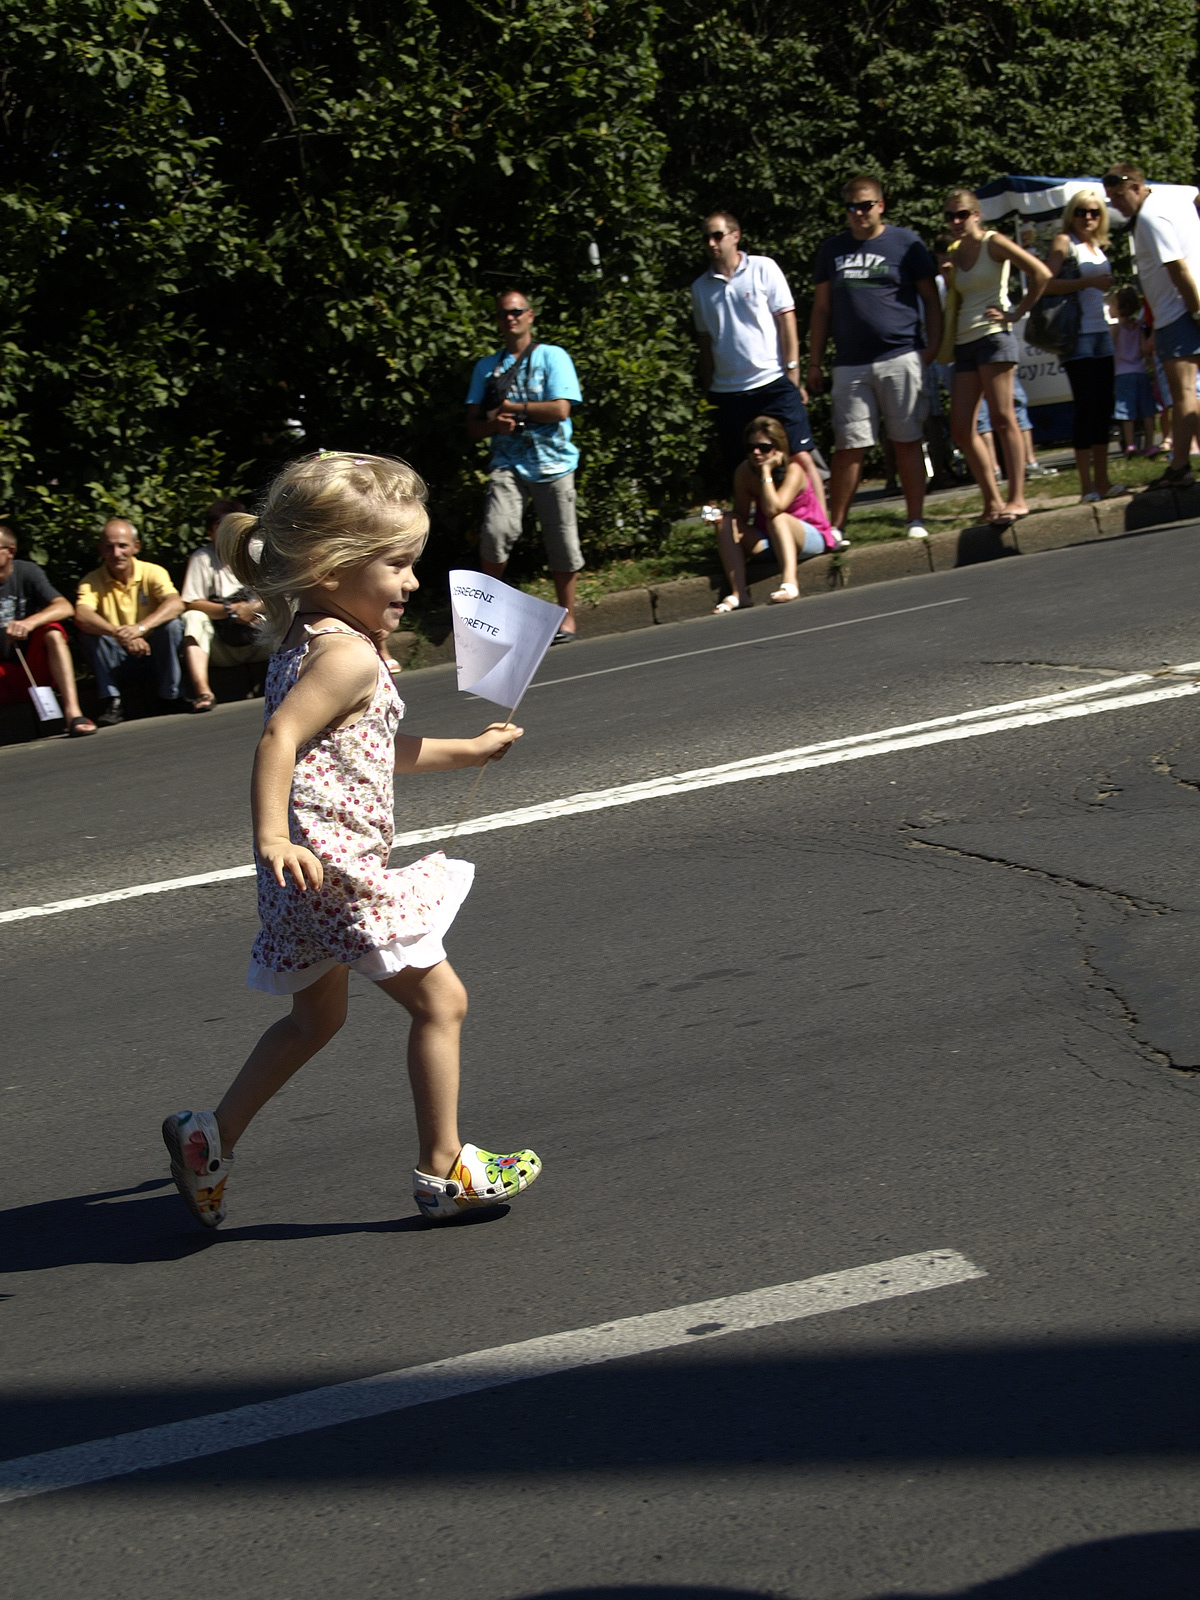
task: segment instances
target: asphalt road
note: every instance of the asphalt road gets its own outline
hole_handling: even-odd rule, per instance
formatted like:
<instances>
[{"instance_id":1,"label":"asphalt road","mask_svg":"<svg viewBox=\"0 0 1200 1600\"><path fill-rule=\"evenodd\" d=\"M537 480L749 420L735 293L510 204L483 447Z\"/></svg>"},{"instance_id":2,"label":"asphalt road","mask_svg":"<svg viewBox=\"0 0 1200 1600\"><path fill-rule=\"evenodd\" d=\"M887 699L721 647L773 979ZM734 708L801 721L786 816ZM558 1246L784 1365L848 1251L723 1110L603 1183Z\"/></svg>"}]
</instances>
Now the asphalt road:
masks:
<instances>
[{"instance_id":1,"label":"asphalt road","mask_svg":"<svg viewBox=\"0 0 1200 1600\"><path fill-rule=\"evenodd\" d=\"M237 881L3 925L5 1205L0 1228L4 1458L41 1452L350 1379L936 1249L960 1251L987 1274L970 1282L640 1356L0 1506L0 1555L8 1591L23 1600L169 1600L198 1593L261 1600L382 1597L870 1600L882 1596L1179 1600L1200 1572L1200 1284L1197 1280L1200 1034L1193 976L1200 921L1195 865L1200 772L1197 696L657 799L461 840L479 875L449 945L473 997L465 1044L464 1131L487 1148L533 1144L547 1163L539 1185L494 1222L434 1231L411 1214L412 1119L402 1067L403 1016L356 979L348 1028L264 1113L241 1145L228 1222L215 1238L195 1231L167 1182L157 1123L169 1109L212 1103L278 1004L242 987L255 918L252 883ZM477 809L490 811L1067 689L1200 658L1194 526L556 649L522 710L524 745L485 777ZM249 858L246 776L262 708L248 705L0 752L0 910L239 864ZM403 680L413 731L471 731L489 716L440 668ZM453 817L471 777L401 781L401 830Z\"/></svg>"}]
</instances>

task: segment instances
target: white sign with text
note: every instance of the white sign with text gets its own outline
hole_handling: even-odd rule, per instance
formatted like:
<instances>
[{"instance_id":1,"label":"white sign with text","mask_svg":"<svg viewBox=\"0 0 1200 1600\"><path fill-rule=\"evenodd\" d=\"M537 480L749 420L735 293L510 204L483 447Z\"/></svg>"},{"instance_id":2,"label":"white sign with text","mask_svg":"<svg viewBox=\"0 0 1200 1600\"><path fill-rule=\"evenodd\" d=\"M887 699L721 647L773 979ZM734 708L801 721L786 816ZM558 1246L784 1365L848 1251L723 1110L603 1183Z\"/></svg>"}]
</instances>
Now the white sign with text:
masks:
<instances>
[{"instance_id":1,"label":"white sign with text","mask_svg":"<svg viewBox=\"0 0 1200 1600\"><path fill-rule=\"evenodd\" d=\"M458 688L512 711L519 703L567 614L563 608L544 602L504 583L476 572L456 570L449 573Z\"/></svg>"}]
</instances>

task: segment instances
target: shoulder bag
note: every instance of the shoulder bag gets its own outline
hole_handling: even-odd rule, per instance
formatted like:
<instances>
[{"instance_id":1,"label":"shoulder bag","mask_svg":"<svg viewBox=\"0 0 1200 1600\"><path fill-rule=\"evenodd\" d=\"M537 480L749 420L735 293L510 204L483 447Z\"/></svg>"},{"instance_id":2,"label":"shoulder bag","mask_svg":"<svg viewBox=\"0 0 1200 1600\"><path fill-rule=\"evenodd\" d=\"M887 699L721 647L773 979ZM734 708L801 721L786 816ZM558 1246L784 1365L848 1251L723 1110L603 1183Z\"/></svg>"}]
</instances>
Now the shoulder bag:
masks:
<instances>
[{"instance_id":1,"label":"shoulder bag","mask_svg":"<svg viewBox=\"0 0 1200 1600\"><path fill-rule=\"evenodd\" d=\"M1024 337L1026 344L1067 361L1073 356L1078 340L1082 314L1079 292L1058 295L1042 295L1030 312ZM1082 276L1073 240L1057 275L1062 278L1075 279Z\"/></svg>"}]
</instances>

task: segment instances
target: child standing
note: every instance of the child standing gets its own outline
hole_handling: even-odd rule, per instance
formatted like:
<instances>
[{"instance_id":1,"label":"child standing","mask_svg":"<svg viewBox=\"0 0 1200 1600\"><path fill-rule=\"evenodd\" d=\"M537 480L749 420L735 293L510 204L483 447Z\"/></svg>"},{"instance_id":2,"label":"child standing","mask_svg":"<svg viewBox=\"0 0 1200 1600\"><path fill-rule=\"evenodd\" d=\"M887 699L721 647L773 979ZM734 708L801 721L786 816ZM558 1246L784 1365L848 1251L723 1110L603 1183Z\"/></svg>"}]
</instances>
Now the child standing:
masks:
<instances>
[{"instance_id":1,"label":"child standing","mask_svg":"<svg viewBox=\"0 0 1200 1600\"><path fill-rule=\"evenodd\" d=\"M1156 410L1152 386L1145 364L1149 351L1146 331L1140 320L1141 300L1137 290L1127 284L1117 292L1115 303L1118 319L1113 335L1115 362L1115 399L1114 418L1121 423L1125 456L1130 459L1138 453L1134 445L1134 425L1140 426L1143 438L1142 455L1153 455Z\"/></svg>"},{"instance_id":2,"label":"child standing","mask_svg":"<svg viewBox=\"0 0 1200 1600\"><path fill-rule=\"evenodd\" d=\"M252 1118L298 1069L332 1039L345 1021L350 968L370 978L411 1014L407 1061L420 1139L413 1198L433 1220L457 1216L465 1208L507 1202L536 1179L542 1164L531 1150L498 1156L458 1140L459 1037L468 999L441 943L471 885L474 867L437 852L404 869L388 868L393 829L393 772L418 773L481 765L501 758L523 730L495 723L473 740L429 740L396 735L404 710L381 652L418 583L412 568L429 533L423 482L409 466L393 459L328 452L287 466L271 485L258 515L229 514L216 532L219 553L240 580L261 596L268 626L282 640L267 669L265 729L253 764L252 803L261 929L253 948L248 983L268 993L292 996L292 1011L266 1031L214 1112L179 1112L162 1124L176 1186L195 1218L213 1229L225 1218L225 1189L235 1147Z\"/></svg>"}]
</instances>

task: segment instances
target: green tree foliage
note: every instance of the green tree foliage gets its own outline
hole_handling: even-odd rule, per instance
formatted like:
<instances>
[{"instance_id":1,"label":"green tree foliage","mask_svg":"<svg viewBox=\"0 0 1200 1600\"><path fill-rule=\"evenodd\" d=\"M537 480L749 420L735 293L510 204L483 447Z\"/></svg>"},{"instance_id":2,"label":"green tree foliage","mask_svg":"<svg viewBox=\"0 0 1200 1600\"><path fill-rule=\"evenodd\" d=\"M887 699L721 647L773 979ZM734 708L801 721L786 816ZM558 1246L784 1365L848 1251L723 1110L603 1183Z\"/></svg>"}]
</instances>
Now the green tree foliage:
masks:
<instances>
[{"instance_id":1,"label":"green tree foliage","mask_svg":"<svg viewBox=\"0 0 1200 1600\"><path fill-rule=\"evenodd\" d=\"M176 568L213 493L255 489L282 458L318 446L400 451L430 478L441 556L459 558L477 517L487 455L460 428L470 365L495 345L492 294L512 281L537 300L540 337L566 345L578 363L587 404L577 412L582 528L592 558L654 539L698 487L707 431L695 373L686 285L697 269L696 214L719 202L741 214L750 246L780 258L804 308L812 250L840 218L836 189L848 170L865 166L885 175L896 220L936 228L941 187L1010 170L1086 170L1128 151L1161 177L1190 177L1195 13L1190 0L1031 3L677 0L660 10L633 0L88 0L13 0L0 18L0 202L8 228L0 275L0 497L64 583L88 562L97 522L118 510L135 518L154 552Z\"/></svg>"}]
</instances>

